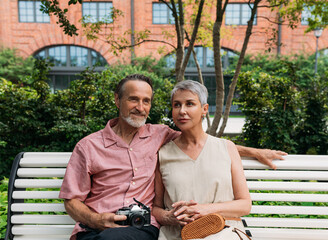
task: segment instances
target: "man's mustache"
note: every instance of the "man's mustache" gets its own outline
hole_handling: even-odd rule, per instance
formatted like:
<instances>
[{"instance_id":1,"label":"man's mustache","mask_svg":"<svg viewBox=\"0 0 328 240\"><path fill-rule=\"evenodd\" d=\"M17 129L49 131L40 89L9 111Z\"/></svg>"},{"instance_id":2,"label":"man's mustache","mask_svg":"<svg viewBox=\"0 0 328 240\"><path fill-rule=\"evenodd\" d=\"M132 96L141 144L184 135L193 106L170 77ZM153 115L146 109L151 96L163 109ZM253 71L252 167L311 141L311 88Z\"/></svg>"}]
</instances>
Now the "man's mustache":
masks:
<instances>
[{"instance_id":1,"label":"man's mustache","mask_svg":"<svg viewBox=\"0 0 328 240\"><path fill-rule=\"evenodd\" d=\"M142 116L146 116L146 112L144 111L142 111L142 112L136 109L134 111L133 109L130 113Z\"/></svg>"}]
</instances>

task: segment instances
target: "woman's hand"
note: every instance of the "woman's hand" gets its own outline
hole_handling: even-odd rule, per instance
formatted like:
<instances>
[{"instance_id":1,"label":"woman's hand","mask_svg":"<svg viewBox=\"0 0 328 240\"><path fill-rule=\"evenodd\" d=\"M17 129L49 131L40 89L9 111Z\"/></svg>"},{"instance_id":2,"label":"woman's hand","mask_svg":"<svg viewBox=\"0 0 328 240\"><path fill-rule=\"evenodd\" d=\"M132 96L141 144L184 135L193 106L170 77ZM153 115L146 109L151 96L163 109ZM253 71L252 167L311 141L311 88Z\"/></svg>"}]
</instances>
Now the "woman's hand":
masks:
<instances>
[{"instance_id":1,"label":"woman's hand","mask_svg":"<svg viewBox=\"0 0 328 240\"><path fill-rule=\"evenodd\" d=\"M174 215L179 222L180 222L184 225L195 220L196 219L204 215L205 211L205 207L192 200L190 201L180 201L173 204L172 205L174 211Z\"/></svg>"}]
</instances>

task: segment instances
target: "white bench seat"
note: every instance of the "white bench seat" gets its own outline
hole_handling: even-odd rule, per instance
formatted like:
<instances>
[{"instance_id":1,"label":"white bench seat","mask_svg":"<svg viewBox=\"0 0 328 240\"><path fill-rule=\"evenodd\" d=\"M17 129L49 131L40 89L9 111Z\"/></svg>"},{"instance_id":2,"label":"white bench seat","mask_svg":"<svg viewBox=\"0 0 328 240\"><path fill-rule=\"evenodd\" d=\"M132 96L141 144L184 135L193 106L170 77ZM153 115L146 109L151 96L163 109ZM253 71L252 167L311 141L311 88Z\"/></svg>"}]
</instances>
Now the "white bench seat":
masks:
<instances>
[{"instance_id":1,"label":"white bench seat","mask_svg":"<svg viewBox=\"0 0 328 240\"><path fill-rule=\"evenodd\" d=\"M243 164L248 185L253 203L251 214L242 218L246 229L253 240L328 240L328 156L300 155L288 155L284 161L275 161L278 170L270 170L256 160L249 158L243 158ZM9 182L8 198L9 202L7 231L5 240L36 240L40 239L59 240L68 240L74 226L74 220L66 214L63 202L58 200L59 190L71 153L45 153L23 153L17 156L13 165ZM40 202L32 202L36 200Z\"/></svg>"}]
</instances>

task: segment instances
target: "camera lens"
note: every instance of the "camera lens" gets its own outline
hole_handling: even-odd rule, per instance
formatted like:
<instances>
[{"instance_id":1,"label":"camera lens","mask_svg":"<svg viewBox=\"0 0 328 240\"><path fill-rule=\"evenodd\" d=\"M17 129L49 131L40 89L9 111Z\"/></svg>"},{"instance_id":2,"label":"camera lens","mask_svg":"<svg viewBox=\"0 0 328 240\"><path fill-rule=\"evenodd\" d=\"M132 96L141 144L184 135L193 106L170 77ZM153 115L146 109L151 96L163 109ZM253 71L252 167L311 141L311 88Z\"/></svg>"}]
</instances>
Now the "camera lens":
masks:
<instances>
[{"instance_id":1,"label":"camera lens","mask_svg":"<svg viewBox=\"0 0 328 240\"><path fill-rule=\"evenodd\" d=\"M130 220L131 226L133 226L140 229L144 226L145 222L145 218L141 215L139 214L135 214L131 216Z\"/></svg>"}]
</instances>

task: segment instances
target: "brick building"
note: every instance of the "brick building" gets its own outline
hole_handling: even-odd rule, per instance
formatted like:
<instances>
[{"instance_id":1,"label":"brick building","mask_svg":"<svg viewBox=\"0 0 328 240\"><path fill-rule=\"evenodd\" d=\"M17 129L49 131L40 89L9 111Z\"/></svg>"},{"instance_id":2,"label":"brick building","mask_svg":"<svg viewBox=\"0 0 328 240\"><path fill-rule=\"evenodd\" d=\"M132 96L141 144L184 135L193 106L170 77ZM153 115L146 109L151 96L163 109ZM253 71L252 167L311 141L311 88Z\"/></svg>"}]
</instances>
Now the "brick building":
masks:
<instances>
[{"instance_id":1,"label":"brick building","mask_svg":"<svg viewBox=\"0 0 328 240\"><path fill-rule=\"evenodd\" d=\"M175 33L170 12L166 5L155 0L95 0L91 1L85 0L82 5L78 4L68 7L68 0L59 0L61 8L69 8L68 15L69 20L77 26L79 35L71 37L64 34L62 29L56 23L57 17L43 14L40 10L40 2L33 0L1 0L0 9L0 45L11 48L16 48L22 57L33 56L50 57L55 64L51 72L52 88L57 89L65 88L75 77L74 75L79 72L87 66L91 66L97 63L104 67L105 63L110 65L118 61L131 61L131 52L127 50L117 57L110 50L109 44L101 40L92 41L87 39L82 33L80 19L86 15L90 17L88 21L98 21L106 17L113 7L124 12L124 16L117 19L115 23L111 23L115 30L115 36L120 36L130 29L137 31L150 29L150 39L163 40L163 31ZM271 27L276 28L282 47L272 49L281 54L288 54L304 52L311 54L315 53L316 45L316 39L313 33L304 33L307 26L306 20L307 12L302 13L303 20L299 27L293 30L284 25L280 26L269 23L266 18L275 20L277 14L266 8L259 8L253 32L248 47L247 53L263 53L268 47L267 42L271 35L266 32ZM224 65L229 64L229 57L241 50L246 27L247 20L250 10L245 0L232 0L226 11L223 25L225 30L221 44L226 53L223 60ZM213 88L214 81L213 56L212 50L197 44L196 51L204 73L207 88ZM159 58L173 50L168 45L158 42L147 42L133 49L137 57L150 55ZM328 49L328 31L325 30L319 40L319 50ZM186 75L191 78L197 78L195 67L191 60ZM214 17L215 10L207 9ZM165 46L161 54L157 51ZM170 39L171 43L175 44L174 39ZM108 30L104 30L105 37ZM109 23L112 19L106 18Z\"/></svg>"}]
</instances>

